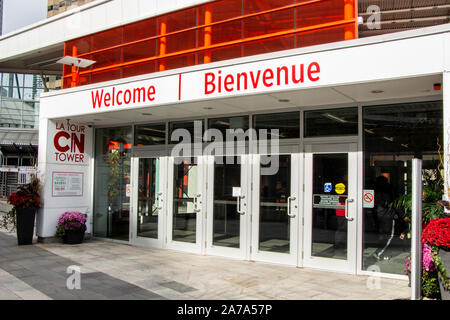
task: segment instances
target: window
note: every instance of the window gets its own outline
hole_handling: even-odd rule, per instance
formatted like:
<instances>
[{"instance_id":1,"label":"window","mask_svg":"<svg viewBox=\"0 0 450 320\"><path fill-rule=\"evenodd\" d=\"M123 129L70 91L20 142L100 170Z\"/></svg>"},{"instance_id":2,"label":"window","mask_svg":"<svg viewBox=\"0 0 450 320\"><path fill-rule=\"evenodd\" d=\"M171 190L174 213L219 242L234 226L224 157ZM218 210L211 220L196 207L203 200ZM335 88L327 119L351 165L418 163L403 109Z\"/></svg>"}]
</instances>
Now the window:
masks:
<instances>
[{"instance_id":1,"label":"window","mask_svg":"<svg viewBox=\"0 0 450 320\"><path fill-rule=\"evenodd\" d=\"M71 66L64 67L64 89L73 85L80 85L189 66L240 57L344 40L356 38L356 18L354 13L346 16L344 6L351 5L355 8L356 0L324 0L315 2L303 0L219 0L180 10L104 31L66 42L65 47L65 55L72 55L75 48L78 57L96 60L94 65L80 72L80 83L72 84ZM106 76L101 79L91 76L101 71L106 72Z\"/></svg>"},{"instance_id":2,"label":"window","mask_svg":"<svg viewBox=\"0 0 450 320\"><path fill-rule=\"evenodd\" d=\"M159 124L137 125L135 127L135 135L134 142L135 146L158 145L164 145L166 141L166 126L164 122Z\"/></svg>"},{"instance_id":3,"label":"window","mask_svg":"<svg viewBox=\"0 0 450 320\"><path fill-rule=\"evenodd\" d=\"M259 139L263 139L262 132L259 130L267 130L267 139L274 138L285 139L300 138L300 112L290 112L288 113L260 114L253 116L253 127L256 131ZM274 132L278 129L278 133Z\"/></svg>"},{"instance_id":4,"label":"window","mask_svg":"<svg viewBox=\"0 0 450 320\"><path fill-rule=\"evenodd\" d=\"M405 260L410 255L411 245L410 240L407 235L410 231L410 225L407 218L409 214L402 207L392 208L392 203L411 193L411 158L422 158L422 173L425 183L424 187L439 184L439 157L438 150L442 144L443 124L443 112L442 101L412 103L367 107L363 108L364 128L364 189L374 190L374 208L365 208L363 216L364 235L363 268L366 269L374 265L378 266L381 272L403 274Z\"/></svg>"},{"instance_id":5,"label":"window","mask_svg":"<svg viewBox=\"0 0 450 320\"><path fill-rule=\"evenodd\" d=\"M358 135L358 108L344 108L342 109L329 109L313 111L305 111L305 117L304 136L307 137L333 136L352 135Z\"/></svg>"}]
</instances>

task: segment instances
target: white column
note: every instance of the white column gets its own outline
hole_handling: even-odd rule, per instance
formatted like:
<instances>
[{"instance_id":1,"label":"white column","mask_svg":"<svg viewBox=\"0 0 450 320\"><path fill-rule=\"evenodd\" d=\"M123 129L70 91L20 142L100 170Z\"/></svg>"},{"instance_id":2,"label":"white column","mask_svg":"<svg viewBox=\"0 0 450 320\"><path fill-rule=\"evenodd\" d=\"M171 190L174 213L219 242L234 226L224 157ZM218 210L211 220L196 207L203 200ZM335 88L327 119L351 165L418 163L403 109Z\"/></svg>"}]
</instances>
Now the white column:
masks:
<instances>
[{"instance_id":1,"label":"white column","mask_svg":"<svg viewBox=\"0 0 450 320\"><path fill-rule=\"evenodd\" d=\"M450 70L443 71L443 81L442 85L443 99L443 140L443 159L444 163L445 189L445 196L447 200L450 200L449 192L450 192L450 137Z\"/></svg>"},{"instance_id":2,"label":"white column","mask_svg":"<svg viewBox=\"0 0 450 320\"><path fill-rule=\"evenodd\" d=\"M47 164L47 155L48 145L47 145L49 129L49 120L46 118L39 118L39 137L38 166L38 171L37 175L40 181L41 187L41 207L38 212L36 219L36 233L38 237L43 237L45 228L45 214L44 205L46 196L45 183L46 172Z\"/></svg>"}]
</instances>

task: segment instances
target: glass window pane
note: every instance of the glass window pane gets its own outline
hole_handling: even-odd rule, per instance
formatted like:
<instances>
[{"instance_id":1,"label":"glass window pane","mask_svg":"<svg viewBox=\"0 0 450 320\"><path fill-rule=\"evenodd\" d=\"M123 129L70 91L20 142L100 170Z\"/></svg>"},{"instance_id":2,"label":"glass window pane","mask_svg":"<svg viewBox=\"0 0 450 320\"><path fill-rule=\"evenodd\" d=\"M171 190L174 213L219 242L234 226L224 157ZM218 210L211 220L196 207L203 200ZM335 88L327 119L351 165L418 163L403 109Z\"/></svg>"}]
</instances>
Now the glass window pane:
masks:
<instances>
[{"instance_id":1,"label":"glass window pane","mask_svg":"<svg viewBox=\"0 0 450 320\"><path fill-rule=\"evenodd\" d=\"M189 159L175 159L174 171L173 194L173 219L172 238L174 241L178 241L192 243L196 243L196 221L197 213L195 210L195 197L197 194L197 179L198 167L193 157Z\"/></svg>"},{"instance_id":2,"label":"glass window pane","mask_svg":"<svg viewBox=\"0 0 450 320\"><path fill-rule=\"evenodd\" d=\"M24 84L24 75L22 74L7 74L7 76L6 83L3 83L9 86L22 87Z\"/></svg>"},{"instance_id":3,"label":"glass window pane","mask_svg":"<svg viewBox=\"0 0 450 320\"><path fill-rule=\"evenodd\" d=\"M148 159L139 159L138 197L137 235L140 237L144 237L158 239L158 216L159 212L158 207L159 178L160 158L150 158Z\"/></svg>"},{"instance_id":4,"label":"glass window pane","mask_svg":"<svg viewBox=\"0 0 450 320\"><path fill-rule=\"evenodd\" d=\"M423 199L426 206L434 206L442 197L442 193L430 190L443 190L440 180L441 174L439 167L440 163L438 151L442 144L443 128L443 112L442 101L425 102L366 107L363 109L364 125L364 189L375 190L374 208L364 208L364 220L363 269L365 270L374 265L378 266L381 272L400 274L404 274L404 264L406 259L410 254L411 247L410 238L410 212L403 206L393 205L403 199L409 200L411 189L411 158L422 158L422 176L424 183L424 194L429 196Z\"/></svg>"},{"instance_id":5,"label":"glass window pane","mask_svg":"<svg viewBox=\"0 0 450 320\"><path fill-rule=\"evenodd\" d=\"M7 113L0 113L0 127L15 128L20 128L22 125L21 114L18 110Z\"/></svg>"},{"instance_id":6,"label":"glass window pane","mask_svg":"<svg viewBox=\"0 0 450 320\"><path fill-rule=\"evenodd\" d=\"M118 27L116 28L97 33L92 36L92 41L93 45L92 48L94 51L100 49L102 49L114 46L119 44L123 42L122 35L123 37L123 27Z\"/></svg>"},{"instance_id":7,"label":"glass window pane","mask_svg":"<svg viewBox=\"0 0 450 320\"><path fill-rule=\"evenodd\" d=\"M156 25L157 19L153 18L151 19L147 19L143 21L138 22L124 26L124 32L123 34L125 43L139 40L154 36L157 34L157 23Z\"/></svg>"},{"instance_id":8,"label":"glass window pane","mask_svg":"<svg viewBox=\"0 0 450 320\"><path fill-rule=\"evenodd\" d=\"M313 111L305 111L305 137L333 136L348 135L358 135L358 108L346 108L344 109L332 109Z\"/></svg>"},{"instance_id":9,"label":"glass window pane","mask_svg":"<svg viewBox=\"0 0 450 320\"><path fill-rule=\"evenodd\" d=\"M208 129L218 129L222 134L222 141L225 141L227 136L227 130L233 130L242 129L245 133L249 128L249 116L237 116L235 117L228 117L222 118L208 119Z\"/></svg>"},{"instance_id":10,"label":"glass window pane","mask_svg":"<svg viewBox=\"0 0 450 320\"><path fill-rule=\"evenodd\" d=\"M19 99L23 99L23 88L21 87L4 86L3 88L2 86L2 97L6 98Z\"/></svg>"},{"instance_id":11,"label":"glass window pane","mask_svg":"<svg viewBox=\"0 0 450 320\"><path fill-rule=\"evenodd\" d=\"M128 241L129 237L130 203L130 198L126 194L126 185L130 183L130 165L132 142L132 133L131 126L124 127L97 129L95 133L95 154L94 199L94 235L98 237L102 237Z\"/></svg>"},{"instance_id":12,"label":"glass window pane","mask_svg":"<svg viewBox=\"0 0 450 320\"><path fill-rule=\"evenodd\" d=\"M164 122L160 124L138 125L135 126L135 146L154 145L164 145L166 136L166 126Z\"/></svg>"},{"instance_id":13,"label":"glass window pane","mask_svg":"<svg viewBox=\"0 0 450 320\"><path fill-rule=\"evenodd\" d=\"M24 77L24 86L27 87L33 87L33 85L35 82L34 78L35 80L36 75L26 74Z\"/></svg>"},{"instance_id":14,"label":"glass window pane","mask_svg":"<svg viewBox=\"0 0 450 320\"><path fill-rule=\"evenodd\" d=\"M314 256L345 260L347 259L347 220L345 217L345 203L348 193L348 154L313 154L313 209L312 244L311 255ZM329 184L329 189L325 191L323 187ZM337 187L341 187L342 191L336 192Z\"/></svg>"},{"instance_id":15,"label":"glass window pane","mask_svg":"<svg viewBox=\"0 0 450 320\"><path fill-rule=\"evenodd\" d=\"M39 88L24 88L24 92L23 99L26 100L38 100L40 99L40 95L44 92L44 90Z\"/></svg>"},{"instance_id":16,"label":"glass window pane","mask_svg":"<svg viewBox=\"0 0 450 320\"><path fill-rule=\"evenodd\" d=\"M288 113L262 114L253 116L253 128L257 130L258 137L261 138L259 130L267 129L267 138L269 139L271 136L270 130L279 130L278 135L274 133L274 137L278 137L279 139L298 138L300 137L300 112L290 112Z\"/></svg>"},{"instance_id":17,"label":"glass window pane","mask_svg":"<svg viewBox=\"0 0 450 320\"><path fill-rule=\"evenodd\" d=\"M270 175L266 175L260 174L260 195L259 250L283 253L290 253L290 219L287 213L287 200L290 195L291 179L291 155L279 155L279 168L276 174ZM271 166L263 164L269 162L261 159L261 168Z\"/></svg>"},{"instance_id":18,"label":"glass window pane","mask_svg":"<svg viewBox=\"0 0 450 320\"><path fill-rule=\"evenodd\" d=\"M216 158L214 169L214 188L213 227L213 245L225 247L229 247L240 248L240 215L237 211L237 198L233 196L233 187L241 187L241 166L238 162L238 157L234 157L233 164L227 164L217 160L218 159L222 160L222 158Z\"/></svg>"},{"instance_id":19,"label":"glass window pane","mask_svg":"<svg viewBox=\"0 0 450 320\"><path fill-rule=\"evenodd\" d=\"M180 142L187 143L191 142L193 144L195 136L196 141L203 141L204 124L204 120L191 120L187 121L171 122L169 124L169 144L176 144ZM184 138L179 138L181 136Z\"/></svg>"}]
</instances>

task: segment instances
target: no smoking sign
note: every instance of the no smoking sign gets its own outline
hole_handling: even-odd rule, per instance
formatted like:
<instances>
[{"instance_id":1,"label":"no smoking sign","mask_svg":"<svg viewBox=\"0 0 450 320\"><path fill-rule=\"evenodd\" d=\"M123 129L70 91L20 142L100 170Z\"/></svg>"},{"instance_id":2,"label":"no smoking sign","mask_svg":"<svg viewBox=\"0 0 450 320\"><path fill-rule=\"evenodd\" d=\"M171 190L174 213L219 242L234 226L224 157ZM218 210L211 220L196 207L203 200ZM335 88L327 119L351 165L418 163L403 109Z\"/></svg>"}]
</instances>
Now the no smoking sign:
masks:
<instances>
[{"instance_id":1,"label":"no smoking sign","mask_svg":"<svg viewBox=\"0 0 450 320\"><path fill-rule=\"evenodd\" d=\"M374 208L374 190L364 190L363 193L363 208Z\"/></svg>"}]
</instances>

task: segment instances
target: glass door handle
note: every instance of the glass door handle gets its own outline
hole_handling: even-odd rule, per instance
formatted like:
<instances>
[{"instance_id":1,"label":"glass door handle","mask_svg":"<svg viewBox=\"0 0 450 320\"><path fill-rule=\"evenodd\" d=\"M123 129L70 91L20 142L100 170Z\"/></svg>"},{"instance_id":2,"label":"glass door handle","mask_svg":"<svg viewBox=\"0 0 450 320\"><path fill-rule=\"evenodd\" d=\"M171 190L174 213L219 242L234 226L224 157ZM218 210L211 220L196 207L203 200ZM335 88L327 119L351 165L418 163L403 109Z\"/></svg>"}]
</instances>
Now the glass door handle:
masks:
<instances>
[{"instance_id":1,"label":"glass door handle","mask_svg":"<svg viewBox=\"0 0 450 320\"><path fill-rule=\"evenodd\" d=\"M354 199L347 198L345 201L345 217L348 221L352 221L355 219L353 218L349 218L348 213L348 203L350 203L354 202Z\"/></svg>"},{"instance_id":2,"label":"glass door handle","mask_svg":"<svg viewBox=\"0 0 450 320\"><path fill-rule=\"evenodd\" d=\"M293 218L297 215L294 214L291 214L291 201L295 201L296 199L296 197L290 197L292 196L288 197L287 202L287 215L292 218Z\"/></svg>"},{"instance_id":3,"label":"glass door handle","mask_svg":"<svg viewBox=\"0 0 450 320\"><path fill-rule=\"evenodd\" d=\"M159 193L157 193L157 198L158 204L157 208L158 210L162 210L163 209L162 205L160 205L163 201L161 197L164 194L161 192Z\"/></svg>"},{"instance_id":4,"label":"glass door handle","mask_svg":"<svg viewBox=\"0 0 450 320\"><path fill-rule=\"evenodd\" d=\"M199 202L201 205L201 201L199 201L199 199L201 196L201 194L196 194L198 195L194 196L194 212L199 212L202 210L198 208Z\"/></svg>"},{"instance_id":5,"label":"glass door handle","mask_svg":"<svg viewBox=\"0 0 450 320\"><path fill-rule=\"evenodd\" d=\"M244 215L245 213L246 212L242 210L241 205L241 200L242 200L246 197L244 196L238 196L237 199L237 211L240 215Z\"/></svg>"}]
</instances>

